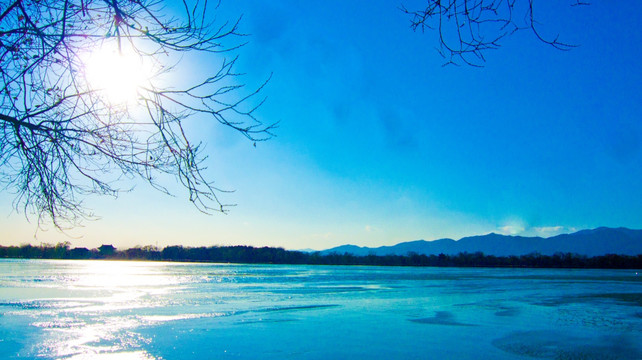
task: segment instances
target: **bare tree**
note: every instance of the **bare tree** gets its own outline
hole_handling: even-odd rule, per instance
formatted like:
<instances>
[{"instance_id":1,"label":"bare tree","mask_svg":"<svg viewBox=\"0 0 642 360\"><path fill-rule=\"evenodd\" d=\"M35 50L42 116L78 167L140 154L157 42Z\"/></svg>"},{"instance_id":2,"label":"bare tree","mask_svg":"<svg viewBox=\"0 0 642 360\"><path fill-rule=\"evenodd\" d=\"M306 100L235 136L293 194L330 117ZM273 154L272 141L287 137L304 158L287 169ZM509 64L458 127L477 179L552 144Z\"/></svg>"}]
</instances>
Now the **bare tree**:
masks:
<instances>
[{"instance_id":1,"label":"bare tree","mask_svg":"<svg viewBox=\"0 0 642 360\"><path fill-rule=\"evenodd\" d=\"M540 41L560 50L568 50L576 46L559 40L559 36L548 38L541 34L536 16L535 0L426 0L426 7L419 10L412 10L402 7L402 11L411 16L411 28L415 31L419 29L436 31L438 38L438 51L447 61L445 65L462 63L473 66L482 66L486 60L483 54L488 50L499 48L502 39L520 30L530 30ZM570 7L589 4L581 0L570 0Z\"/></svg>"},{"instance_id":2,"label":"bare tree","mask_svg":"<svg viewBox=\"0 0 642 360\"><path fill-rule=\"evenodd\" d=\"M6 190L15 192L14 206L21 212L37 215L39 226L51 221L59 228L75 226L81 219L93 216L83 205L83 199L90 194L117 195L123 179L141 178L159 190L169 192L161 180L168 174L175 177L187 190L190 200L202 211L226 211L228 206L219 200L220 190L204 177L202 146L189 140L184 127L186 119L201 115L236 130L255 144L272 136L273 124L263 124L253 115L261 102L252 100L263 86L244 92L234 68L236 60L233 50L242 45L243 34L238 31L238 21L219 24L209 21L216 10L205 1L183 1L175 8L165 8L159 0L0 0L0 180ZM108 86L91 79L92 54L101 58L97 49L111 48L119 58L131 57L153 73L135 86L133 98L116 101L110 97ZM168 76L178 71L182 56L193 54L208 54L221 62L211 68L194 69L188 76L199 78L186 85L164 85ZM137 76L128 65L122 66L114 73L101 68L119 60L103 60L97 71L108 78L127 72L127 76Z\"/></svg>"}]
</instances>

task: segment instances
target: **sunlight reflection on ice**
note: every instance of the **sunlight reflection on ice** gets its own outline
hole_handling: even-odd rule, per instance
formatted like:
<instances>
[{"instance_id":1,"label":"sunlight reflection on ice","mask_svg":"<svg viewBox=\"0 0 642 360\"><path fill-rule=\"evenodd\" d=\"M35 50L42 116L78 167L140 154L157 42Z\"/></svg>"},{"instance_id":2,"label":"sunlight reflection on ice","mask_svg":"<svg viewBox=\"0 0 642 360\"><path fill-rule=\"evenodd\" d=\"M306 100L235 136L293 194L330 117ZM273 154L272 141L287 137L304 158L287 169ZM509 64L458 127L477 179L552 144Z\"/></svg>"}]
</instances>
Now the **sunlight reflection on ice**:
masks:
<instances>
[{"instance_id":1,"label":"sunlight reflection on ice","mask_svg":"<svg viewBox=\"0 0 642 360\"><path fill-rule=\"evenodd\" d=\"M136 347L149 341L136 335L129 330L135 328L140 324L134 319L121 317L119 318L108 319L98 323L88 324L81 326L65 328L54 328L50 329L55 336L45 343L41 352L48 353L52 353L59 357L74 356L86 354L91 354L92 358L96 353L100 353L121 351L131 347Z\"/></svg>"},{"instance_id":2,"label":"sunlight reflection on ice","mask_svg":"<svg viewBox=\"0 0 642 360\"><path fill-rule=\"evenodd\" d=\"M70 282L70 286L85 288L100 288L105 289L116 288L120 289L127 288L149 287L159 285L167 286L177 282L168 276L159 276L156 266L150 266L150 264L141 264L133 262L117 261L88 261L83 264L84 266L75 271L76 279Z\"/></svg>"},{"instance_id":3,"label":"sunlight reflection on ice","mask_svg":"<svg viewBox=\"0 0 642 360\"><path fill-rule=\"evenodd\" d=\"M72 307L62 307L50 309L48 314L60 320L45 322L33 322L33 326L45 328L53 335L41 348L40 354L55 354L56 356L75 360L90 359L147 360L156 358L144 351L125 351L138 348L151 341L131 331L136 328L151 322L168 321L180 318L176 317L159 318L154 320L130 315L132 309L154 308L162 305L155 296L170 291L172 285L177 283L177 279L164 275L162 267L148 263L144 264L115 261L95 261L93 262L75 262L63 282L64 287L73 298L47 299L51 301L71 301ZM75 318L89 316L86 322L74 321L70 318L64 321L66 314ZM94 294L88 302L87 294Z\"/></svg>"},{"instance_id":4,"label":"sunlight reflection on ice","mask_svg":"<svg viewBox=\"0 0 642 360\"><path fill-rule=\"evenodd\" d=\"M106 353L90 353L73 356L67 359L72 360L130 360L153 360L158 359L143 351L136 351L132 352Z\"/></svg>"}]
</instances>

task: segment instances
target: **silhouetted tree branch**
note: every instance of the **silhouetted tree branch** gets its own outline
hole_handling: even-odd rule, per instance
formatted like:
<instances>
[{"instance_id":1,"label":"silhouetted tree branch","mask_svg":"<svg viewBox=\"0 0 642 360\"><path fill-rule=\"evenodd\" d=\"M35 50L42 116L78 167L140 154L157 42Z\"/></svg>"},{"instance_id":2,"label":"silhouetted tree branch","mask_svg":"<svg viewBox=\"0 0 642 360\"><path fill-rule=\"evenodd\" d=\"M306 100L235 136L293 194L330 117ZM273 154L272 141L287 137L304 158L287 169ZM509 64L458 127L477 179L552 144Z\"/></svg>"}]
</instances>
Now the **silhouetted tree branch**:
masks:
<instances>
[{"instance_id":1,"label":"silhouetted tree branch","mask_svg":"<svg viewBox=\"0 0 642 360\"><path fill-rule=\"evenodd\" d=\"M220 189L203 176L205 156L201 152L202 144L192 142L185 133L185 121L194 116L206 117L237 131L254 143L271 138L274 125L261 123L255 116L255 111L262 101L253 100L264 85L244 93L234 68L237 59L230 52L243 45L237 22L218 24L209 21L215 9L206 1L183 1L176 8L166 9L160 0L2 0L0 5L0 180L5 188L16 192L14 206L26 214L37 214L39 226L51 220L59 228L76 225L78 221L91 215L83 206L82 199L90 194L117 195L119 180L139 177L161 191L169 192L160 179L166 174L173 176L186 188L190 199L201 211L226 211L227 206L219 200ZM135 90L135 98L120 102L111 100L105 90L90 81L88 71L89 59L93 50L114 47L119 56L132 56L152 72L151 76ZM167 77L177 72L183 54L205 54L220 64L182 72L198 79L186 85L183 80L167 86Z\"/></svg>"},{"instance_id":2,"label":"silhouetted tree branch","mask_svg":"<svg viewBox=\"0 0 642 360\"><path fill-rule=\"evenodd\" d=\"M419 29L423 32L427 29L436 33L438 38L438 51L447 61L445 65L462 63L472 66L482 66L486 60L484 56L485 51L499 48L502 39L520 30L530 30L540 41L560 50L568 50L576 46L559 40L559 36L549 38L541 34L537 17L536 0L426 0L426 7L418 10L410 10L402 6L402 11L411 16L411 28L415 31ZM570 6L588 5L588 3L580 0L570 0Z\"/></svg>"}]
</instances>

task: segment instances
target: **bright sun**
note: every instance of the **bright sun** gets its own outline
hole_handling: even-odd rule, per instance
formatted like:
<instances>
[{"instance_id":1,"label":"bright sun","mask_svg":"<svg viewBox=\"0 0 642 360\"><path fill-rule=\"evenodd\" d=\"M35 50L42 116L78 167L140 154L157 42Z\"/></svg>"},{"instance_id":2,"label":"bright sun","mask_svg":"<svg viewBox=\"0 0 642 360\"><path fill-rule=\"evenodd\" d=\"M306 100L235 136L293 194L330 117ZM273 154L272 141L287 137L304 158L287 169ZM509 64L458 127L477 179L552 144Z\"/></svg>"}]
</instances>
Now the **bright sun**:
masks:
<instances>
[{"instance_id":1,"label":"bright sun","mask_svg":"<svg viewBox=\"0 0 642 360\"><path fill-rule=\"evenodd\" d=\"M87 55L85 66L85 74L87 82L92 89L101 92L110 103L115 104L126 104L137 99L139 90L148 84L151 76L150 66L146 66L141 57L136 54L105 46Z\"/></svg>"}]
</instances>

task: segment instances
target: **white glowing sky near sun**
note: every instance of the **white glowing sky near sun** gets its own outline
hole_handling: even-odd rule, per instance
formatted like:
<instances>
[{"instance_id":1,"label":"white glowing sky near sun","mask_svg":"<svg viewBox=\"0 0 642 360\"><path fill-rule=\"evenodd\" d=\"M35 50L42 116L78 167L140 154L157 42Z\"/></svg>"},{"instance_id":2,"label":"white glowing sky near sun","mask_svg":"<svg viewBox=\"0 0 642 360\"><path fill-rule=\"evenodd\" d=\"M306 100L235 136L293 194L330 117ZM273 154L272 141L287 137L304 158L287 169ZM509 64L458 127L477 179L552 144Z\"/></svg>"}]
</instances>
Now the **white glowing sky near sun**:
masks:
<instances>
[{"instance_id":1,"label":"white glowing sky near sun","mask_svg":"<svg viewBox=\"0 0 642 360\"><path fill-rule=\"evenodd\" d=\"M119 51L118 47L105 44L101 47L93 51L86 56L85 65L85 74L88 85L93 90L101 92L110 104L119 104L128 103L136 101L140 90L148 85L151 75L151 66L145 63L142 57L130 50L124 49Z\"/></svg>"}]
</instances>

